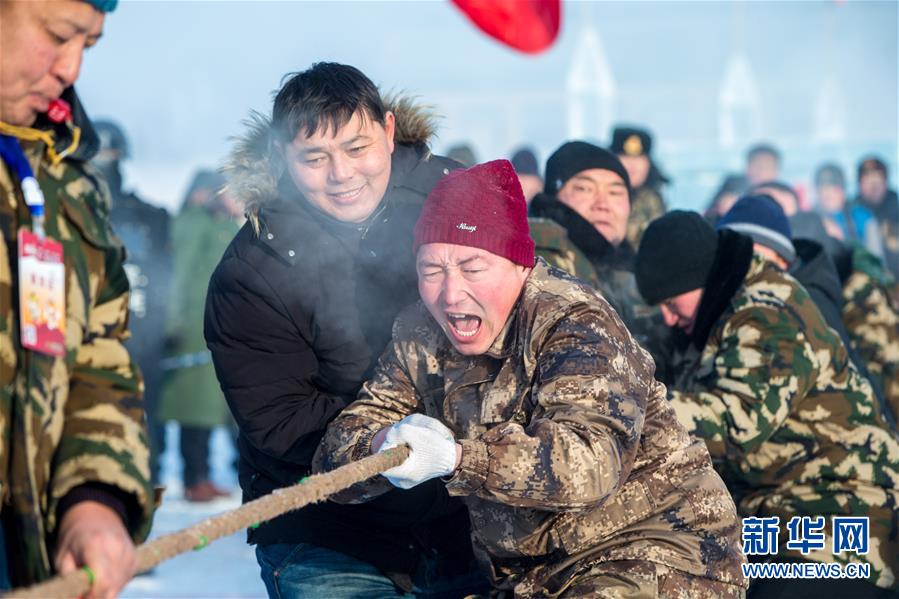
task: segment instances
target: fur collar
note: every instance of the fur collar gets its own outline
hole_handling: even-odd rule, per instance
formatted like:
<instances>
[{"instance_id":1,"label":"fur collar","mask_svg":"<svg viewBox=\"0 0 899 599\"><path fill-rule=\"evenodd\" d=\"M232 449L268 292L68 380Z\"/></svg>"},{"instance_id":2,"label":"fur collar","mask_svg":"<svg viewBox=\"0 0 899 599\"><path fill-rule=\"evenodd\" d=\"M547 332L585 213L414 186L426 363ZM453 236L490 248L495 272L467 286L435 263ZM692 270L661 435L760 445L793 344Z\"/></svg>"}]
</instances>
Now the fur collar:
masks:
<instances>
[{"instance_id":1,"label":"fur collar","mask_svg":"<svg viewBox=\"0 0 899 599\"><path fill-rule=\"evenodd\" d=\"M750 237L728 229L721 229L718 234L718 245L714 261L705 285L691 339L697 349L703 348L714 325L729 306L737 291L743 284L752 262L753 250L753 243Z\"/></svg>"}]
</instances>

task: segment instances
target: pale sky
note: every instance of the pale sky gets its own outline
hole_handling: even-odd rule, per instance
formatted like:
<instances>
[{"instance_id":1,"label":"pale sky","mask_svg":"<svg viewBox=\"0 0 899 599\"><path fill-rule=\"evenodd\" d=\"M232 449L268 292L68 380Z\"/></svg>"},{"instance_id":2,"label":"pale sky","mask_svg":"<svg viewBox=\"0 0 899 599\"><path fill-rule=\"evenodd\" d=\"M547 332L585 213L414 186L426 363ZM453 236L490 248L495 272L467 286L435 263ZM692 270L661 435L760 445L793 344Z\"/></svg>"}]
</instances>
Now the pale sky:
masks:
<instances>
[{"instance_id":1,"label":"pale sky","mask_svg":"<svg viewBox=\"0 0 899 599\"><path fill-rule=\"evenodd\" d=\"M126 173L129 184L158 204L176 208L193 168L220 162L249 110L270 111L272 95L284 75L323 60L345 62L359 67L385 90L408 90L444 115L437 152L460 140L473 140L481 161L505 156L523 141L535 144L542 160L567 138L566 79L578 42L590 28L599 38L616 92L608 119L647 124L655 134L659 155L678 180L710 181L726 168L739 167L748 138L727 149L720 146L720 94L728 65L737 54L746 57L758 95L758 125L751 137L770 139L785 147L786 167L799 179L820 159L832 157L851 167L862 152L876 149L896 164L899 57L897 42L897 1L685 2L564 2L562 33L552 49L537 56L523 55L496 43L474 28L448 0L407 2L171 2L124 0L107 20L103 41L88 53L78 87L91 116L119 119L132 141L132 158ZM833 142L816 141L816 104L835 105L843 137ZM590 137L605 142L609 131L595 131Z\"/></svg>"}]
</instances>

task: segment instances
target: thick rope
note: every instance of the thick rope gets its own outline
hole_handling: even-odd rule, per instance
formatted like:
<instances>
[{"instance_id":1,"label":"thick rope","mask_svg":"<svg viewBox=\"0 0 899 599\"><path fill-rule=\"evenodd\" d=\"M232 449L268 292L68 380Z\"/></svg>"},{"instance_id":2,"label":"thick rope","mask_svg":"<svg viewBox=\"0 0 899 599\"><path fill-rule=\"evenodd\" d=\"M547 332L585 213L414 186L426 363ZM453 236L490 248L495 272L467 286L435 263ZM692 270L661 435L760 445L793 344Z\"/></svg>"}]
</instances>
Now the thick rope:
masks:
<instances>
[{"instance_id":1,"label":"thick rope","mask_svg":"<svg viewBox=\"0 0 899 599\"><path fill-rule=\"evenodd\" d=\"M144 572L173 557L192 550L200 550L219 538L230 535L244 528L255 527L260 523L313 503L319 502L340 491L403 463L409 454L409 448L405 445L372 455L329 472L302 479L295 485L277 490L270 494L245 504L240 507L213 517L187 528L148 541L137 548L138 573ZM81 569L24 589L14 589L3 597L22 599L30 598L39 599L79 597L88 592L93 581L93 573L88 569Z\"/></svg>"}]
</instances>

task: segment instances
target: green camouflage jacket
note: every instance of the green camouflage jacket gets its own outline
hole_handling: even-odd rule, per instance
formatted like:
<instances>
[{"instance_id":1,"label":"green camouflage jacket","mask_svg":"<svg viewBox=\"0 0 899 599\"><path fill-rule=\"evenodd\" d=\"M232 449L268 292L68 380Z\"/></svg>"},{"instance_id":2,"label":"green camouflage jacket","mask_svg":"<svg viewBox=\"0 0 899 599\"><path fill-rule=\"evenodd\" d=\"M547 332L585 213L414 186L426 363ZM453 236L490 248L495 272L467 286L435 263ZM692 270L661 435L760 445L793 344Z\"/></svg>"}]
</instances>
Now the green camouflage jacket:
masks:
<instances>
[{"instance_id":1,"label":"green camouflage jacket","mask_svg":"<svg viewBox=\"0 0 899 599\"><path fill-rule=\"evenodd\" d=\"M894 416L899 418L899 306L891 296L891 288L897 285L884 269L881 261L861 246L855 246L852 251L851 272L843 286L844 306L842 312L842 317L852 344L867 367L868 373L880 386Z\"/></svg>"},{"instance_id":2,"label":"green camouflage jacket","mask_svg":"<svg viewBox=\"0 0 899 599\"><path fill-rule=\"evenodd\" d=\"M616 250L586 221L569 208L554 199L550 201L545 195L540 194L531 203L531 210L548 216L529 217L530 233L535 242L535 253L552 265L558 267L586 282L599 291L616 311L639 344L649 351L657 367L663 367L670 363L670 334L657 307L648 306L640 295L632 269L633 253L627 244ZM656 371L656 378L663 382L670 378L665 372Z\"/></svg>"},{"instance_id":3,"label":"green camouflage jacket","mask_svg":"<svg viewBox=\"0 0 899 599\"><path fill-rule=\"evenodd\" d=\"M679 420L694 434L706 440L710 452L734 496L742 516L780 516L781 534L786 534L786 522L793 516L826 516L827 548L805 556L785 549L785 538L780 539L778 554L822 562L870 562L873 582L882 587L899 588L899 442L883 422L871 386L856 370L838 336L826 324L805 290L791 277L756 254L740 287L715 323L701 352L692 345L680 359L679 377L669 393ZM834 515L870 516L871 550L866 556L847 553L833 556L830 517Z\"/></svg>"},{"instance_id":4,"label":"green camouflage jacket","mask_svg":"<svg viewBox=\"0 0 899 599\"><path fill-rule=\"evenodd\" d=\"M0 246L0 429L4 437L0 447L0 488L2 512L14 585L30 584L51 575L52 548L49 544L57 525L56 510L59 500L74 488L85 483L104 483L134 496L141 513L128 514L134 540L143 540L149 528L152 507L141 378L122 343L127 334L128 282L123 267L124 251L107 224L108 190L88 163L70 158L53 167L45 157L45 146L40 142L22 142L45 197L46 235L63 243L66 287L66 355L59 358L24 350L20 346L16 273L18 227L30 227L31 219L14 174L0 163L0 222L5 243Z\"/></svg>"},{"instance_id":5,"label":"green camouflage jacket","mask_svg":"<svg viewBox=\"0 0 899 599\"><path fill-rule=\"evenodd\" d=\"M627 225L626 239L634 249L638 248L640 241L645 230L652 221L665 214L666 206L660 194L651 187L645 185L635 190L632 190L631 207Z\"/></svg>"},{"instance_id":6,"label":"green camouflage jacket","mask_svg":"<svg viewBox=\"0 0 899 599\"><path fill-rule=\"evenodd\" d=\"M528 220L531 238L535 240L535 251L537 256L541 257L550 264L565 271L598 289L599 285L599 278L592 264L586 257L569 239L565 228L550 218L530 217Z\"/></svg>"},{"instance_id":7,"label":"green camouflage jacket","mask_svg":"<svg viewBox=\"0 0 899 599\"><path fill-rule=\"evenodd\" d=\"M418 411L439 419L449 426L463 447L461 466L446 484L451 495L461 496L470 510L475 551L496 586L522 596L562 594L591 564L620 560L645 560L683 571L739 592L743 582L735 508L703 445L687 436L665 399L665 387L652 378L652 363L605 300L592 289L539 259L503 332L484 355L466 357L456 352L420 301L403 312L395 323L393 341L381 358L372 381L365 384L358 398L333 421L317 454L316 464L325 471L369 454L371 438L378 430ZM371 498L392 488L385 478L379 476L355 488L357 494L343 499Z\"/></svg>"}]
</instances>

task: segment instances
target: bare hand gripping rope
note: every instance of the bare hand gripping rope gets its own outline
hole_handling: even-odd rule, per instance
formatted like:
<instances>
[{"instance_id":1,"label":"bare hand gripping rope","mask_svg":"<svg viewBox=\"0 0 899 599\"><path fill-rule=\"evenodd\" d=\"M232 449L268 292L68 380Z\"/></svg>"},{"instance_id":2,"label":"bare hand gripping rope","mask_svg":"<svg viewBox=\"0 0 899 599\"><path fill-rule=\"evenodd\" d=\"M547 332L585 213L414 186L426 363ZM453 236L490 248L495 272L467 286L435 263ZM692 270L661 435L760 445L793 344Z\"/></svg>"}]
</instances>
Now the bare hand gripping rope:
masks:
<instances>
[{"instance_id":1,"label":"bare hand gripping rope","mask_svg":"<svg viewBox=\"0 0 899 599\"><path fill-rule=\"evenodd\" d=\"M138 573L148 571L160 563L178 555L193 550L200 550L215 540L305 506L325 500L332 495L404 462L410 453L408 446L404 445L372 455L327 473L312 476L293 486L280 489L270 494L245 504L238 508L213 517L187 528L148 541L137 548ZM86 593L93 583L93 574L87 569L82 569L24 589L14 589L4 596L10 598L33 598L37 599L78 597Z\"/></svg>"}]
</instances>

